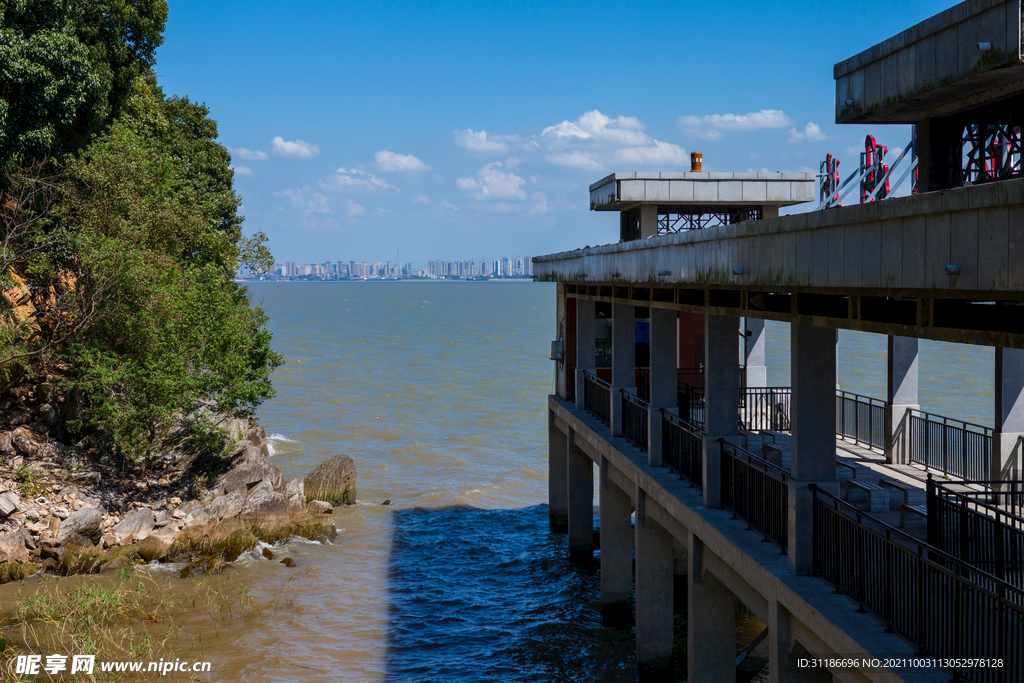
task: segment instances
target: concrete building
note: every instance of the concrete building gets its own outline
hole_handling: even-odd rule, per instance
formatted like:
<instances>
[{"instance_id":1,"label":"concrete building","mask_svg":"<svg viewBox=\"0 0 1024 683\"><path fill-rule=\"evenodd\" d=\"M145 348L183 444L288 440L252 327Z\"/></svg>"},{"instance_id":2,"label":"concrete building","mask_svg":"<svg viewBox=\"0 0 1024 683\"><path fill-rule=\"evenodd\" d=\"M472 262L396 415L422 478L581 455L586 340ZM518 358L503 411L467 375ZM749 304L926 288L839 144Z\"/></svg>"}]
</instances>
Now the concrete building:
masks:
<instances>
[{"instance_id":1,"label":"concrete building","mask_svg":"<svg viewBox=\"0 0 1024 683\"><path fill-rule=\"evenodd\" d=\"M884 164L863 166L858 177L866 203L779 217L779 207L815 199L814 174L702 173L696 152L691 173L615 173L590 186L592 210L620 212L620 242L533 258L534 278L557 283L556 394L549 397L549 499L552 530L566 533L569 555L585 561L594 556L594 486L597 481L602 601L606 624L636 627L636 652L641 680L672 680L673 602L685 591L689 683L749 680L747 662L761 656L773 681L1024 681L1024 485L1019 482L1024 429L1024 180L1021 176L1022 68L1021 1L971 0L937 15L835 66L837 122L916 124L916 145L907 158L918 168L915 194L880 201L890 170ZM921 412L918 395L918 339L995 346L993 426L984 427ZM887 395L879 400L836 391L837 329L862 330L888 336ZM790 323L792 387L765 387L763 320ZM761 636L738 653L734 625L738 602L765 624ZM828 207L837 187L828 185L821 204Z\"/></svg>"}]
</instances>

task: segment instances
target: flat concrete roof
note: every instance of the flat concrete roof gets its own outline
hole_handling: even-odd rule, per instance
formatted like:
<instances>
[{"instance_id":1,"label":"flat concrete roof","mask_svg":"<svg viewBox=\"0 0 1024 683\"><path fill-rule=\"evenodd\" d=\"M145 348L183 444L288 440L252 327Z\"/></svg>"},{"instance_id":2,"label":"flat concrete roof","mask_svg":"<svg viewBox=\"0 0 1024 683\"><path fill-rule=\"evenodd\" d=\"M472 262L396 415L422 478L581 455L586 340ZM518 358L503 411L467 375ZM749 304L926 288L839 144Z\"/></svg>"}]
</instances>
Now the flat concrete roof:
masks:
<instances>
[{"instance_id":1,"label":"flat concrete roof","mask_svg":"<svg viewBox=\"0 0 1024 683\"><path fill-rule=\"evenodd\" d=\"M815 200L816 175L811 173L695 172L618 172L608 176L590 186L591 209L602 211L621 211L643 204L664 204L704 206L786 206Z\"/></svg>"},{"instance_id":2,"label":"flat concrete roof","mask_svg":"<svg viewBox=\"0 0 1024 683\"><path fill-rule=\"evenodd\" d=\"M1021 0L968 0L948 9L834 66L837 123L913 123L925 118L947 115L992 103L1024 92L1024 69L1022 65Z\"/></svg>"}]
</instances>

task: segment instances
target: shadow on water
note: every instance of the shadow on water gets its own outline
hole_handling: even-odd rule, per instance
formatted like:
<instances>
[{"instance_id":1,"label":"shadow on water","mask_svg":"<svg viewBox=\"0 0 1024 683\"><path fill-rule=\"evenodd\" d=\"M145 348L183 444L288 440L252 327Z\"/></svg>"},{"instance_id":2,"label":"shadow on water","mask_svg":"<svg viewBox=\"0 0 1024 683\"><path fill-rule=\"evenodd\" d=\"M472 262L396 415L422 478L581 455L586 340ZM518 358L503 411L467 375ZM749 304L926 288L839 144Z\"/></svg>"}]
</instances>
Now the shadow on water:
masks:
<instances>
[{"instance_id":1,"label":"shadow on water","mask_svg":"<svg viewBox=\"0 0 1024 683\"><path fill-rule=\"evenodd\" d=\"M388 624L385 680L408 682L465 681L530 681L631 682L636 680L634 633L601 626L599 570L596 562L584 567L568 561L564 536L549 534L547 506L539 505L520 509L489 510L467 507L434 509L416 508L393 511L393 532L388 571Z\"/></svg>"}]
</instances>

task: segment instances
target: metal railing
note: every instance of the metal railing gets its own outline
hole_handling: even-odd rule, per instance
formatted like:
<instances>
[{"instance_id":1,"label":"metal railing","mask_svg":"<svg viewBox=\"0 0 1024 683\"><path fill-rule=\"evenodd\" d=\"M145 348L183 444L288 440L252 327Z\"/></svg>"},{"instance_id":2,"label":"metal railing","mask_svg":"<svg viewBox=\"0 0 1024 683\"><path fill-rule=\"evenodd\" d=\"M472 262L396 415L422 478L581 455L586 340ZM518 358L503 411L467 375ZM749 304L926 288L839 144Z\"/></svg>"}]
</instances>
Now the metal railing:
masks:
<instances>
[{"instance_id":1,"label":"metal railing","mask_svg":"<svg viewBox=\"0 0 1024 683\"><path fill-rule=\"evenodd\" d=\"M775 542L786 554L788 539L788 474L782 469L734 444L721 440L721 465L722 507L733 512L735 516L747 522L748 527L763 534L764 540Z\"/></svg>"},{"instance_id":2,"label":"metal railing","mask_svg":"<svg viewBox=\"0 0 1024 683\"><path fill-rule=\"evenodd\" d=\"M911 409L909 413L909 459L926 467L969 480L985 480L990 478L990 466L993 440L991 428L917 410Z\"/></svg>"},{"instance_id":3,"label":"metal railing","mask_svg":"<svg viewBox=\"0 0 1024 683\"><path fill-rule=\"evenodd\" d=\"M974 683L1006 683L1024 680L1024 591L901 531L812 485L813 527L813 571L881 619L890 628L915 644L923 655L941 658L1002 660L1002 666L949 668L959 680Z\"/></svg>"},{"instance_id":4,"label":"metal railing","mask_svg":"<svg viewBox=\"0 0 1024 683\"><path fill-rule=\"evenodd\" d=\"M695 487L703 489L703 431L698 427L662 409L662 451L664 464L677 473Z\"/></svg>"},{"instance_id":5,"label":"metal railing","mask_svg":"<svg viewBox=\"0 0 1024 683\"><path fill-rule=\"evenodd\" d=\"M584 406L586 410L594 415L606 424L610 424L611 404L611 385L587 370L584 374Z\"/></svg>"},{"instance_id":6,"label":"metal railing","mask_svg":"<svg viewBox=\"0 0 1024 683\"><path fill-rule=\"evenodd\" d=\"M622 399L622 436L644 452L648 452L648 436L649 428L648 419L650 407L648 403L620 388Z\"/></svg>"},{"instance_id":7,"label":"metal railing","mask_svg":"<svg viewBox=\"0 0 1024 683\"><path fill-rule=\"evenodd\" d=\"M764 387L752 388L748 387L740 391L740 421L743 428L752 431L762 431L766 430L787 431L791 430L791 409L792 389L788 387Z\"/></svg>"},{"instance_id":8,"label":"metal railing","mask_svg":"<svg viewBox=\"0 0 1024 683\"><path fill-rule=\"evenodd\" d=\"M845 391L838 390L836 394L836 433L841 436L854 439L858 444L866 444L871 447L885 449L885 401Z\"/></svg>"},{"instance_id":9,"label":"metal railing","mask_svg":"<svg viewBox=\"0 0 1024 683\"><path fill-rule=\"evenodd\" d=\"M1024 517L983 501L984 492L960 490L965 485L937 482L929 477L927 486L928 542L943 551L1024 590Z\"/></svg>"},{"instance_id":10,"label":"metal railing","mask_svg":"<svg viewBox=\"0 0 1024 683\"><path fill-rule=\"evenodd\" d=\"M703 388L687 384L679 386L677 397L677 403L680 413L684 420L699 426L703 427L704 423L704 419L705 397Z\"/></svg>"},{"instance_id":11,"label":"metal railing","mask_svg":"<svg viewBox=\"0 0 1024 683\"><path fill-rule=\"evenodd\" d=\"M990 481L971 480L955 483L959 487L956 492L960 498L998 508L1002 511L1018 517L1024 517L1024 481L1016 480L1006 480ZM941 484L947 487L951 484Z\"/></svg>"}]
</instances>

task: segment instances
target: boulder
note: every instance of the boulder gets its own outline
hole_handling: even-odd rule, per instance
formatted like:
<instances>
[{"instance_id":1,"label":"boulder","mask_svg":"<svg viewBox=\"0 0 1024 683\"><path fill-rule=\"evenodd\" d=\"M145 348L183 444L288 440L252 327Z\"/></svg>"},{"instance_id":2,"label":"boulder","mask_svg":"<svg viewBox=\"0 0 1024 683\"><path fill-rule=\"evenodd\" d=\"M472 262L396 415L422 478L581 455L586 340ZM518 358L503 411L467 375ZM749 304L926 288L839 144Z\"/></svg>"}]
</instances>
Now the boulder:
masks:
<instances>
[{"instance_id":1,"label":"boulder","mask_svg":"<svg viewBox=\"0 0 1024 683\"><path fill-rule=\"evenodd\" d=\"M206 524L212 519L205 508L199 507L187 513L183 520L183 526L187 527Z\"/></svg>"},{"instance_id":2,"label":"boulder","mask_svg":"<svg viewBox=\"0 0 1024 683\"><path fill-rule=\"evenodd\" d=\"M293 514L302 512L306 506L306 501L304 493L304 483L302 478L296 478L287 482L284 495L286 500L287 508L288 512Z\"/></svg>"},{"instance_id":3,"label":"boulder","mask_svg":"<svg viewBox=\"0 0 1024 683\"><path fill-rule=\"evenodd\" d=\"M266 479L270 480L275 491L279 491L283 485L283 478L279 470L271 464L267 456L263 454L259 446L247 441L240 441L235 444L238 449L231 457L228 471L217 479L217 485L221 486L229 493L237 491L245 492Z\"/></svg>"},{"instance_id":4,"label":"boulder","mask_svg":"<svg viewBox=\"0 0 1024 683\"><path fill-rule=\"evenodd\" d=\"M316 514L325 514L333 512L333 504L324 501L314 500L309 503L308 506L309 511Z\"/></svg>"},{"instance_id":5,"label":"boulder","mask_svg":"<svg viewBox=\"0 0 1024 683\"><path fill-rule=\"evenodd\" d=\"M250 491L241 510L241 516L248 517L257 517L264 518L274 516L284 515L287 510L285 498L281 493L275 492L270 479L263 481Z\"/></svg>"},{"instance_id":6,"label":"boulder","mask_svg":"<svg viewBox=\"0 0 1024 683\"><path fill-rule=\"evenodd\" d=\"M101 541L103 528L102 512L94 508L83 508L71 514L62 522L56 539L60 542L76 534L88 539L94 545Z\"/></svg>"},{"instance_id":7,"label":"boulder","mask_svg":"<svg viewBox=\"0 0 1024 683\"><path fill-rule=\"evenodd\" d=\"M7 562L27 563L31 561L26 542L26 538L31 538L27 531L22 529L0 535L0 561Z\"/></svg>"},{"instance_id":8,"label":"boulder","mask_svg":"<svg viewBox=\"0 0 1024 683\"><path fill-rule=\"evenodd\" d=\"M54 427L60 422L61 414L57 406L51 403L47 403L39 406L39 415L50 427Z\"/></svg>"},{"instance_id":9,"label":"boulder","mask_svg":"<svg viewBox=\"0 0 1024 683\"><path fill-rule=\"evenodd\" d=\"M11 433L11 441L16 451L30 457L35 455L39 449L41 444L45 443L45 437L24 426L20 426Z\"/></svg>"},{"instance_id":10,"label":"boulder","mask_svg":"<svg viewBox=\"0 0 1024 683\"><path fill-rule=\"evenodd\" d=\"M0 494L0 515L6 517L18 510L21 502L19 496L11 490Z\"/></svg>"},{"instance_id":11,"label":"boulder","mask_svg":"<svg viewBox=\"0 0 1024 683\"><path fill-rule=\"evenodd\" d=\"M327 502L334 506L346 504L354 504L356 500L356 472L353 459L345 454L339 454L329 459L317 467L308 475L304 479L304 492L307 502L317 500Z\"/></svg>"},{"instance_id":12,"label":"boulder","mask_svg":"<svg viewBox=\"0 0 1024 683\"><path fill-rule=\"evenodd\" d=\"M244 496L239 490L216 498L210 504L206 506L205 511L213 520L225 519L235 517L241 512L244 501Z\"/></svg>"},{"instance_id":13,"label":"boulder","mask_svg":"<svg viewBox=\"0 0 1024 683\"><path fill-rule=\"evenodd\" d=\"M16 450L13 440L13 432L0 432L0 453L14 453Z\"/></svg>"},{"instance_id":14,"label":"boulder","mask_svg":"<svg viewBox=\"0 0 1024 683\"><path fill-rule=\"evenodd\" d=\"M143 540L154 530L155 520L153 511L148 508L141 508L126 515L113 529L114 533L120 538L122 543L130 543Z\"/></svg>"}]
</instances>

